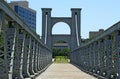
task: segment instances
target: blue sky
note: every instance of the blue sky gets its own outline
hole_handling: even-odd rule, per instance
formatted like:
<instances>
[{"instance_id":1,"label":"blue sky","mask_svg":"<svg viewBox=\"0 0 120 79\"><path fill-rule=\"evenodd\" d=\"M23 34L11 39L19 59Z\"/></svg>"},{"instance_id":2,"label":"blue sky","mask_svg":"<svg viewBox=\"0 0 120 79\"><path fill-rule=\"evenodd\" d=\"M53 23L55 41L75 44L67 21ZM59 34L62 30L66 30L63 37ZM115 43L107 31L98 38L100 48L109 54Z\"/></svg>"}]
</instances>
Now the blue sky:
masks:
<instances>
[{"instance_id":1,"label":"blue sky","mask_svg":"<svg viewBox=\"0 0 120 79\"><path fill-rule=\"evenodd\" d=\"M120 9L119 11L120 5L120 0L26 0L29 1L29 6L37 11L37 33L41 35L42 31L41 29L42 27L42 20L41 16L42 16L41 12L41 8L52 8L52 17L71 17L71 10L69 9L74 8L82 8L81 15L81 34L82 38L87 38L89 34L89 31L97 31L102 28L105 29L109 28L111 26L120 20ZM68 33L69 31L69 27L66 27L60 28L61 23L60 22L57 26L57 24L53 27L54 33ZM13 0L7 0L9 2ZM63 31L59 30L62 29L63 29ZM67 30L64 30L65 29Z\"/></svg>"}]
</instances>

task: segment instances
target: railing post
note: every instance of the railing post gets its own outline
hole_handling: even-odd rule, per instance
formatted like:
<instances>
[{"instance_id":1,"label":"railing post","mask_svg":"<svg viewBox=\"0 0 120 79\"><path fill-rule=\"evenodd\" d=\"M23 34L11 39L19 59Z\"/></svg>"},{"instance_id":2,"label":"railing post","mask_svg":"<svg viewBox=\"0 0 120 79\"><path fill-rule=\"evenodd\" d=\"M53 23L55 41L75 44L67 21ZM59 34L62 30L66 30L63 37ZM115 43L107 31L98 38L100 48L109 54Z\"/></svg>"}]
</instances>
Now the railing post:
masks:
<instances>
[{"instance_id":1,"label":"railing post","mask_svg":"<svg viewBox=\"0 0 120 79\"><path fill-rule=\"evenodd\" d=\"M79 60L79 67L81 67L81 53L79 48L78 52Z\"/></svg>"},{"instance_id":2,"label":"railing post","mask_svg":"<svg viewBox=\"0 0 120 79\"><path fill-rule=\"evenodd\" d=\"M84 65L86 71L87 69L87 49L86 48L88 47L85 47L84 50ZM77 61L77 60L76 59L76 61Z\"/></svg>"},{"instance_id":3,"label":"railing post","mask_svg":"<svg viewBox=\"0 0 120 79\"><path fill-rule=\"evenodd\" d=\"M112 50L112 36L111 35L107 36L106 43L105 47L106 45L106 59L107 57L106 64L107 73L106 77L109 79L111 74L111 70L110 72L111 68L111 64L112 60L111 62L112 58L111 56Z\"/></svg>"},{"instance_id":4,"label":"railing post","mask_svg":"<svg viewBox=\"0 0 120 79\"><path fill-rule=\"evenodd\" d=\"M7 55L9 67L9 79L12 79L13 77L13 66L14 60L15 56L14 58L16 44L17 38L17 32L15 26L15 22L11 21L9 21L7 32L7 40L6 38L7 46Z\"/></svg>"},{"instance_id":5,"label":"railing post","mask_svg":"<svg viewBox=\"0 0 120 79\"><path fill-rule=\"evenodd\" d=\"M45 53L45 59L44 64L45 62L45 68L47 65L47 52L48 51L44 50L45 51L44 55Z\"/></svg>"},{"instance_id":6,"label":"railing post","mask_svg":"<svg viewBox=\"0 0 120 79\"><path fill-rule=\"evenodd\" d=\"M81 68L85 69L85 62L86 64L85 59L85 48L82 48L82 53L83 63L83 67ZM77 61L76 59L75 61Z\"/></svg>"},{"instance_id":7,"label":"railing post","mask_svg":"<svg viewBox=\"0 0 120 79\"><path fill-rule=\"evenodd\" d=\"M37 74L36 67L36 60L37 48L37 41L35 39L35 49L33 57L33 69L35 73L36 74Z\"/></svg>"},{"instance_id":8,"label":"railing post","mask_svg":"<svg viewBox=\"0 0 120 79\"><path fill-rule=\"evenodd\" d=\"M24 52L25 48L24 50L25 46L26 34L24 30L23 31L22 33L19 37L20 41L19 39L21 45L19 46L22 48L19 48L20 50L21 55L20 60L21 58L20 63L20 75L22 79L23 79L23 71L22 73L23 67L23 56Z\"/></svg>"},{"instance_id":9,"label":"railing post","mask_svg":"<svg viewBox=\"0 0 120 79\"><path fill-rule=\"evenodd\" d=\"M41 50L40 47L40 43L38 46L38 52L37 63L37 70L40 71L40 54Z\"/></svg>"},{"instance_id":10,"label":"railing post","mask_svg":"<svg viewBox=\"0 0 120 79\"><path fill-rule=\"evenodd\" d=\"M9 79L8 74L8 68L7 55L7 49L6 46L7 48L6 37L7 37L6 33L7 27L5 21L5 15L4 10L3 12L0 8L0 71L1 75L0 73L0 79Z\"/></svg>"},{"instance_id":11,"label":"railing post","mask_svg":"<svg viewBox=\"0 0 120 79\"><path fill-rule=\"evenodd\" d=\"M23 77L21 77L20 72L20 65L21 59L20 61L21 57L21 51L22 47L21 44L22 46L21 39L23 40L23 36L22 38L21 35L19 31L20 31L20 30L17 24L15 24L16 30L16 40L15 45L16 43L15 48L14 58L13 71L13 78L16 78L23 79Z\"/></svg>"},{"instance_id":12,"label":"railing post","mask_svg":"<svg viewBox=\"0 0 120 79\"><path fill-rule=\"evenodd\" d=\"M93 73L94 69L93 71L94 67L94 44L91 44L91 59L92 57L91 62L91 70Z\"/></svg>"},{"instance_id":13,"label":"railing post","mask_svg":"<svg viewBox=\"0 0 120 79\"><path fill-rule=\"evenodd\" d=\"M41 70L41 64L42 60L41 62L42 56L41 58L42 52L42 47L40 47L40 51L39 58L39 70Z\"/></svg>"},{"instance_id":14,"label":"railing post","mask_svg":"<svg viewBox=\"0 0 120 79\"><path fill-rule=\"evenodd\" d=\"M95 52L95 73L98 73L99 70L98 65L98 42L96 40L95 45L95 50L94 48Z\"/></svg>"},{"instance_id":15,"label":"railing post","mask_svg":"<svg viewBox=\"0 0 120 79\"><path fill-rule=\"evenodd\" d=\"M95 61L95 43L93 43L93 73L95 73L95 64L96 66Z\"/></svg>"},{"instance_id":16,"label":"railing post","mask_svg":"<svg viewBox=\"0 0 120 79\"><path fill-rule=\"evenodd\" d=\"M35 46L35 42L34 38L31 37L32 41L31 42L31 49L30 56L29 67L29 71L30 75L34 75L33 66L33 62L34 64L33 59L34 52Z\"/></svg>"},{"instance_id":17,"label":"railing post","mask_svg":"<svg viewBox=\"0 0 120 79\"><path fill-rule=\"evenodd\" d=\"M99 43L99 51L100 63L100 75L103 75L104 61L104 40L100 40Z\"/></svg>"},{"instance_id":18,"label":"railing post","mask_svg":"<svg viewBox=\"0 0 120 79\"><path fill-rule=\"evenodd\" d=\"M90 46L88 46L87 51L87 58L88 56L87 61L87 69L89 72L90 66Z\"/></svg>"},{"instance_id":19,"label":"railing post","mask_svg":"<svg viewBox=\"0 0 120 79\"><path fill-rule=\"evenodd\" d=\"M117 79L120 79L120 30L116 31L115 31L114 35L115 39L116 50L117 62L116 60L117 64L117 71L116 76L117 74Z\"/></svg>"},{"instance_id":20,"label":"railing post","mask_svg":"<svg viewBox=\"0 0 120 79\"><path fill-rule=\"evenodd\" d=\"M89 56L89 52L88 54L89 48L87 45L85 49L86 50L85 54L86 64L86 70L88 71L89 68L88 67L89 63L88 65Z\"/></svg>"},{"instance_id":21,"label":"railing post","mask_svg":"<svg viewBox=\"0 0 120 79\"><path fill-rule=\"evenodd\" d=\"M39 45L37 41L36 47L35 60L35 71L37 74L38 71L38 67L37 69L38 65L38 61L39 51Z\"/></svg>"},{"instance_id":22,"label":"railing post","mask_svg":"<svg viewBox=\"0 0 120 79\"><path fill-rule=\"evenodd\" d=\"M30 63L30 57L32 46L32 39L30 35L29 34L29 39L28 50L27 63L27 73L30 78L30 76L29 69L31 64Z\"/></svg>"},{"instance_id":23,"label":"railing post","mask_svg":"<svg viewBox=\"0 0 120 79\"><path fill-rule=\"evenodd\" d=\"M42 58L43 62L42 60L43 65L42 63L44 69L45 65L45 49L43 47L43 54L42 52L43 56L43 60Z\"/></svg>"},{"instance_id":24,"label":"railing post","mask_svg":"<svg viewBox=\"0 0 120 79\"><path fill-rule=\"evenodd\" d=\"M79 67L79 52L80 51L76 50L76 56L77 64Z\"/></svg>"},{"instance_id":25,"label":"railing post","mask_svg":"<svg viewBox=\"0 0 120 79\"><path fill-rule=\"evenodd\" d=\"M117 74L118 78L116 79L120 79L120 48L118 48L117 51L117 68L118 76Z\"/></svg>"},{"instance_id":26,"label":"railing post","mask_svg":"<svg viewBox=\"0 0 120 79\"><path fill-rule=\"evenodd\" d=\"M29 47L30 39L28 34L26 32L26 36L24 48L23 59L23 64L22 73L24 78L30 77L29 71L28 73L27 71L27 64L28 66L27 62L29 51Z\"/></svg>"},{"instance_id":27,"label":"railing post","mask_svg":"<svg viewBox=\"0 0 120 79\"><path fill-rule=\"evenodd\" d=\"M81 49L81 57L82 63L81 68L84 68L84 56L83 53L84 55L83 48L81 48ZM74 55L75 55L75 54L74 53Z\"/></svg>"},{"instance_id":28,"label":"railing post","mask_svg":"<svg viewBox=\"0 0 120 79\"><path fill-rule=\"evenodd\" d=\"M41 58L42 62L41 60L41 69L45 68L44 67L44 47L42 47L42 51Z\"/></svg>"},{"instance_id":29,"label":"railing post","mask_svg":"<svg viewBox=\"0 0 120 79\"><path fill-rule=\"evenodd\" d=\"M22 72L22 57L23 59L22 55L24 48L23 50L25 36L24 34L24 30L22 29L18 29L18 33L19 31L18 36L18 42L16 56L16 61L15 59L16 63L14 64L17 64L15 71L16 70L14 73L15 74L17 75L14 75L21 79L23 79Z\"/></svg>"},{"instance_id":30,"label":"railing post","mask_svg":"<svg viewBox=\"0 0 120 79\"><path fill-rule=\"evenodd\" d=\"M46 66L46 51L44 47L44 69Z\"/></svg>"},{"instance_id":31,"label":"railing post","mask_svg":"<svg viewBox=\"0 0 120 79\"><path fill-rule=\"evenodd\" d=\"M40 62L40 63L39 67L41 71L43 67L43 47L41 47L40 56L40 60L39 58Z\"/></svg>"},{"instance_id":32,"label":"railing post","mask_svg":"<svg viewBox=\"0 0 120 79\"><path fill-rule=\"evenodd\" d=\"M89 49L89 71L91 71L92 65L92 46L90 44Z\"/></svg>"},{"instance_id":33,"label":"railing post","mask_svg":"<svg viewBox=\"0 0 120 79\"><path fill-rule=\"evenodd\" d=\"M44 56L42 57L44 57L43 61L44 59L43 64L45 65L43 65L45 69L46 64L45 60L46 62L46 51L44 47Z\"/></svg>"},{"instance_id":34,"label":"railing post","mask_svg":"<svg viewBox=\"0 0 120 79\"><path fill-rule=\"evenodd\" d=\"M79 60L78 64L79 62L79 67L81 67L81 53L79 48L78 52Z\"/></svg>"}]
</instances>

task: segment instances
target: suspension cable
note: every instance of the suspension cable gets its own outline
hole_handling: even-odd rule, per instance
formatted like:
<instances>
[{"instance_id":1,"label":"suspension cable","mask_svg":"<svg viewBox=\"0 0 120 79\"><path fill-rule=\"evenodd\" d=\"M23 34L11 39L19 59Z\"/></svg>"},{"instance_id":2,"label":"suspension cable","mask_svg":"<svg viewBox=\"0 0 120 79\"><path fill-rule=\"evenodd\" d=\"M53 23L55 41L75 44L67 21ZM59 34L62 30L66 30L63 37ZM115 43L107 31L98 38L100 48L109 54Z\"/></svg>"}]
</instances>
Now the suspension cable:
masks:
<instances>
[{"instance_id":1,"label":"suspension cable","mask_svg":"<svg viewBox=\"0 0 120 79\"><path fill-rule=\"evenodd\" d=\"M76 33L77 43L79 47L79 39L78 33L78 29L77 25L78 27L77 22L77 15L75 15L75 21L76 29Z\"/></svg>"},{"instance_id":2,"label":"suspension cable","mask_svg":"<svg viewBox=\"0 0 120 79\"><path fill-rule=\"evenodd\" d=\"M47 41L47 17L48 15L46 13L46 20L45 25L46 23L45 30L45 45Z\"/></svg>"}]
</instances>

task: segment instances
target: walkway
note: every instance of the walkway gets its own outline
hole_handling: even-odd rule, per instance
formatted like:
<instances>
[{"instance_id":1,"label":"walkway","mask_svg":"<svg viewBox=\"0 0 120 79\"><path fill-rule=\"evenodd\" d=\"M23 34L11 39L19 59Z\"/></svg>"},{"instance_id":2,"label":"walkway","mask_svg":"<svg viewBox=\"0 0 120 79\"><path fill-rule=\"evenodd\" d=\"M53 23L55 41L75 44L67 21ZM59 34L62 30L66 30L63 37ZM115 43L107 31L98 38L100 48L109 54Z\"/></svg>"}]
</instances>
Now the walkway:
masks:
<instances>
[{"instance_id":1,"label":"walkway","mask_svg":"<svg viewBox=\"0 0 120 79\"><path fill-rule=\"evenodd\" d=\"M74 66L68 63L64 64L60 64L56 63L53 64L44 72L39 76L35 79L98 79L94 77L83 72Z\"/></svg>"}]
</instances>

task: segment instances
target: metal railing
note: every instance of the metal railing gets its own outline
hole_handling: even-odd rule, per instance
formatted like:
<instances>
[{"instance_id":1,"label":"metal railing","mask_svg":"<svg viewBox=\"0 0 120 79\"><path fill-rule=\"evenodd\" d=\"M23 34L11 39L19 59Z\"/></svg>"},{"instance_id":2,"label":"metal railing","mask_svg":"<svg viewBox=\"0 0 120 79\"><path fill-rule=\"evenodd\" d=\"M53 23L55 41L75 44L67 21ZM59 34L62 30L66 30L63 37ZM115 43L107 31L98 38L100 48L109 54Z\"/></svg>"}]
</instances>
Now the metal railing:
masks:
<instances>
[{"instance_id":1,"label":"metal railing","mask_svg":"<svg viewBox=\"0 0 120 79\"><path fill-rule=\"evenodd\" d=\"M0 79L19 79L32 78L41 73L48 65L52 63L52 53L50 49L43 43L42 42L37 36L37 34L32 31L24 21L20 18L19 17L9 6L4 0L0 0Z\"/></svg>"},{"instance_id":2,"label":"metal railing","mask_svg":"<svg viewBox=\"0 0 120 79\"><path fill-rule=\"evenodd\" d=\"M115 24L109 28L103 33L86 43L72 51L70 56L71 62L72 63L78 66L83 70L90 73L90 74L97 75L99 77L103 77L109 79L120 79L120 22L119 22Z\"/></svg>"}]
</instances>

